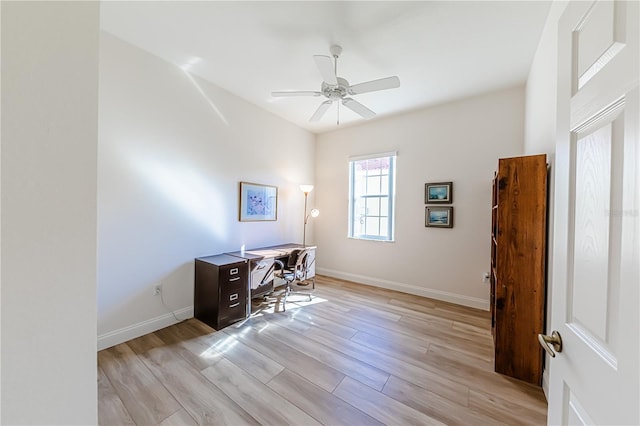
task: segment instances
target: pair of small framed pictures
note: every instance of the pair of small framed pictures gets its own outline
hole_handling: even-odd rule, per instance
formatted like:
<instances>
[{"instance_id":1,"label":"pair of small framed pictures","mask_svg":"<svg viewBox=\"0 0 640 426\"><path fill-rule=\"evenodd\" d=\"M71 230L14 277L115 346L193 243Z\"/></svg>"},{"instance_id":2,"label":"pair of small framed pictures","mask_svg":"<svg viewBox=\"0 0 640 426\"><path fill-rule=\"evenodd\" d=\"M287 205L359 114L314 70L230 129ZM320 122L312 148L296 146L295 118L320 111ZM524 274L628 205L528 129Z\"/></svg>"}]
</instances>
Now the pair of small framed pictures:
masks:
<instances>
[{"instance_id":1,"label":"pair of small framed pictures","mask_svg":"<svg viewBox=\"0 0 640 426\"><path fill-rule=\"evenodd\" d=\"M431 205L427 205L425 213L425 226L430 227L453 228L453 206ZM452 204L453 201L452 182L435 182L425 184L425 204Z\"/></svg>"}]
</instances>

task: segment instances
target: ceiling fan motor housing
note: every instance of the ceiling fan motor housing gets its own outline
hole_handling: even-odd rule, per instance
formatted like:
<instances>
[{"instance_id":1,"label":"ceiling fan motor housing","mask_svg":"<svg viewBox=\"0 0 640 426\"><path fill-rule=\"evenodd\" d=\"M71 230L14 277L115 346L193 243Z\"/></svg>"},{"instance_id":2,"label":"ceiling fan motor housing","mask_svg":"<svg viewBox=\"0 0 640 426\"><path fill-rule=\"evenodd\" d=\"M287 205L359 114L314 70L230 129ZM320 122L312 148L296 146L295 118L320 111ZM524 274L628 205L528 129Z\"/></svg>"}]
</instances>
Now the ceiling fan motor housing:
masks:
<instances>
[{"instance_id":1,"label":"ceiling fan motor housing","mask_svg":"<svg viewBox=\"0 0 640 426\"><path fill-rule=\"evenodd\" d=\"M333 101L341 99L345 97L348 93L349 84L347 80L340 77L336 77L338 84L336 85L330 85L325 82L322 82L321 87L321 91L324 96Z\"/></svg>"}]
</instances>

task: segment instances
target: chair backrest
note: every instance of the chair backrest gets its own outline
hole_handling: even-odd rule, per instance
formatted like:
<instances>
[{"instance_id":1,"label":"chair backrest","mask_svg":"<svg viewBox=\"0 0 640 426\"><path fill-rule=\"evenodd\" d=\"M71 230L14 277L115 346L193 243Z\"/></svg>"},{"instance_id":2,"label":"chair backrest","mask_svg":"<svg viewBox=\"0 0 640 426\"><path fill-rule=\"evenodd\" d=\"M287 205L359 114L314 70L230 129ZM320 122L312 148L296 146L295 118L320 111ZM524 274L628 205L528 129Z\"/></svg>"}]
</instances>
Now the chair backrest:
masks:
<instances>
[{"instance_id":1,"label":"chair backrest","mask_svg":"<svg viewBox=\"0 0 640 426\"><path fill-rule=\"evenodd\" d=\"M307 262L310 251L309 249L295 249L290 253L287 264L287 267L293 271L297 279L306 279L306 276L308 267Z\"/></svg>"}]
</instances>

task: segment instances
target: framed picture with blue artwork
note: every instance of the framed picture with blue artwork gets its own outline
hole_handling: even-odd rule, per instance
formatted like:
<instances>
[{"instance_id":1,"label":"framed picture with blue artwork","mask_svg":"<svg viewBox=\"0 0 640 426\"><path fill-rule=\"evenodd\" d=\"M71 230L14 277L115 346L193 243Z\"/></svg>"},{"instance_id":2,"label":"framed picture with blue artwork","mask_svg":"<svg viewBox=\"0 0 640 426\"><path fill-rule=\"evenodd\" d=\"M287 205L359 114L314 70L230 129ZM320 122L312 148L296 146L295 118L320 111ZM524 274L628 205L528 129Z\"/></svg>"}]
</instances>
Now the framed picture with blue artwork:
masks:
<instances>
[{"instance_id":1,"label":"framed picture with blue artwork","mask_svg":"<svg viewBox=\"0 0 640 426\"><path fill-rule=\"evenodd\" d=\"M436 183L425 183L425 204L452 204L452 182L438 182Z\"/></svg>"},{"instance_id":2,"label":"framed picture with blue artwork","mask_svg":"<svg viewBox=\"0 0 640 426\"><path fill-rule=\"evenodd\" d=\"M426 206L425 223L425 227L430 227L453 228L453 207L445 206Z\"/></svg>"},{"instance_id":3,"label":"framed picture with blue artwork","mask_svg":"<svg viewBox=\"0 0 640 426\"><path fill-rule=\"evenodd\" d=\"M273 186L244 182L240 182L239 221L273 221L277 220L277 196L278 188Z\"/></svg>"}]
</instances>

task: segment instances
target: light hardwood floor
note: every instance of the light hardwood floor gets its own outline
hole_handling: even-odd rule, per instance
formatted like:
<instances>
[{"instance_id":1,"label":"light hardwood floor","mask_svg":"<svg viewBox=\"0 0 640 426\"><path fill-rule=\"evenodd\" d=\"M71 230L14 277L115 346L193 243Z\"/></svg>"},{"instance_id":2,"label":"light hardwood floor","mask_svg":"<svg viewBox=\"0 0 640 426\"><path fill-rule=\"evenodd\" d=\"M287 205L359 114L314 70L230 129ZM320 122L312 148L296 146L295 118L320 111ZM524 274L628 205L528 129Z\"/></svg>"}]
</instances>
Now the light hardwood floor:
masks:
<instances>
[{"instance_id":1,"label":"light hardwood floor","mask_svg":"<svg viewBox=\"0 0 640 426\"><path fill-rule=\"evenodd\" d=\"M493 372L492 340L487 312L396 292L318 276L316 296L310 304L306 298L293 296L284 313L268 308L246 322L216 331L195 319L190 319L170 327L99 352L98 365L99 423L103 425L259 425L419 425L442 424L475 425L504 424L546 424L546 402L541 389Z\"/></svg>"}]
</instances>

